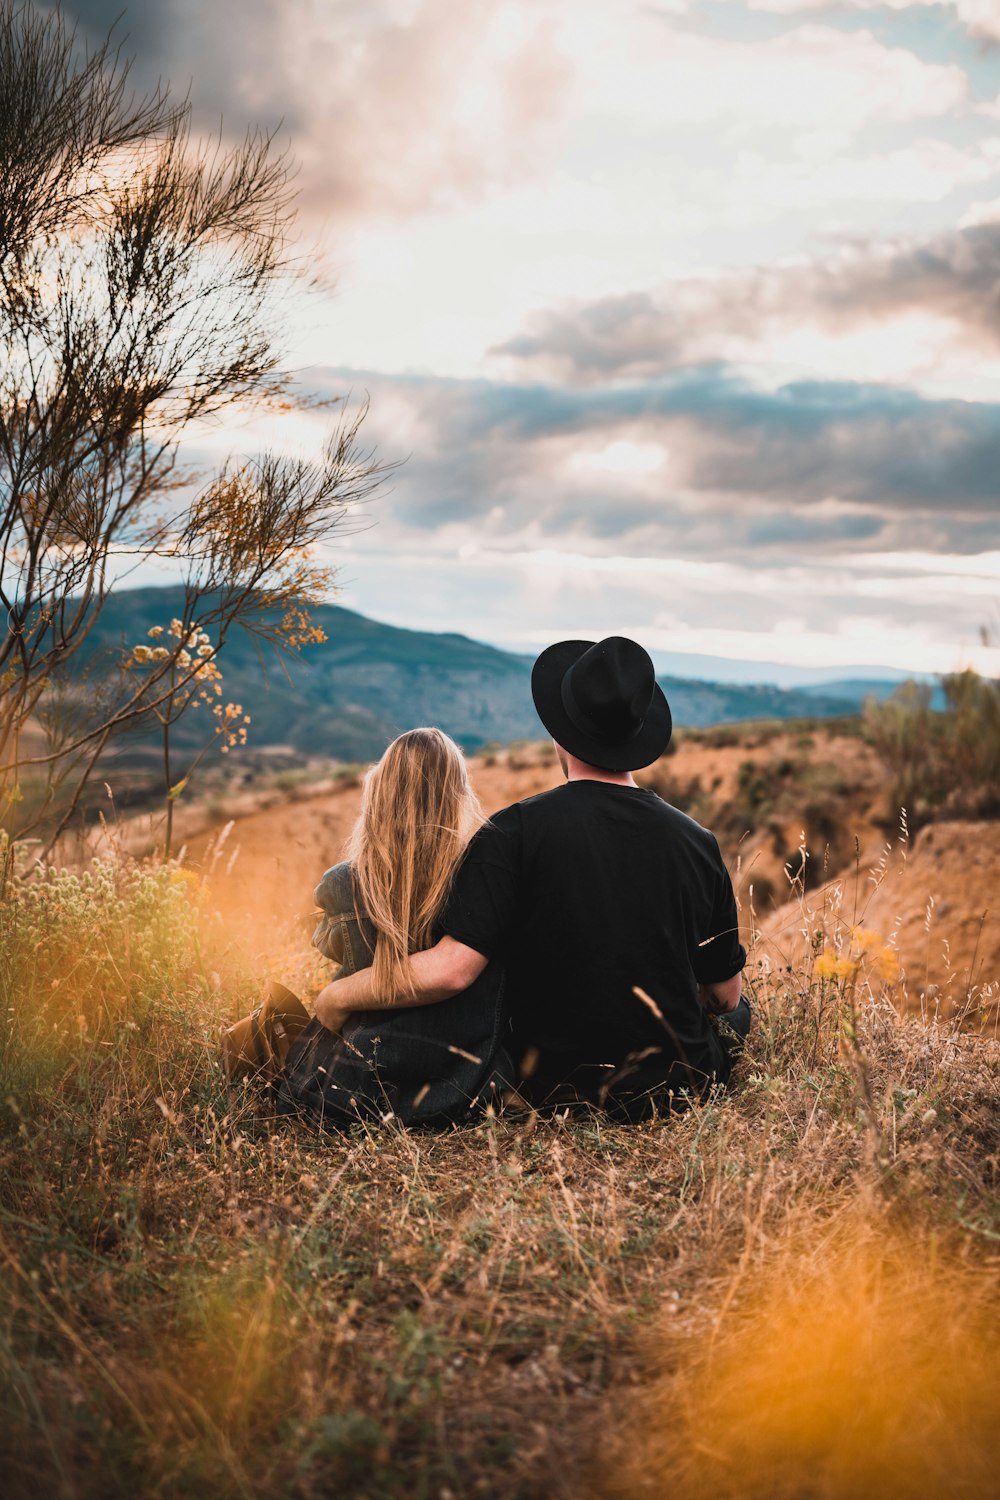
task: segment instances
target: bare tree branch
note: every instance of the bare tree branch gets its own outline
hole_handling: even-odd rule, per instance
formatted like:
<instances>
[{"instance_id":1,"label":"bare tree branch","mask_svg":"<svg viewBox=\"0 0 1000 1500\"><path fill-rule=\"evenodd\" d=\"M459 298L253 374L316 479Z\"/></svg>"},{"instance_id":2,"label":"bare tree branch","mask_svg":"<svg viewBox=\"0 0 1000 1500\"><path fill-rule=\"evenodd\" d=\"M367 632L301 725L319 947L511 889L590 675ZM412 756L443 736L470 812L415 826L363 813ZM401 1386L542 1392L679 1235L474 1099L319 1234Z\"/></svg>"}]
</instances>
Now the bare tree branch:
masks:
<instances>
[{"instance_id":1,"label":"bare tree branch","mask_svg":"<svg viewBox=\"0 0 1000 1500\"><path fill-rule=\"evenodd\" d=\"M270 456L226 468L188 501L178 493L178 448L187 427L238 400L279 392L277 331L282 291L291 268L292 166L269 135L251 131L240 144L194 142L187 101L174 102L164 87L142 97L129 86L129 64L109 43L84 53L58 11L42 15L26 4L0 0L0 601L8 627L0 641L0 779L82 755L85 777L96 762L90 751L126 725L158 712L193 680L176 645L170 660L144 675L107 714L45 754L19 755L19 734L87 643L106 599L115 558L171 556L186 567L185 631L211 628L219 648L237 623L288 650L310 641L307 606L329 590L331 577L310 555L378 485L385 470L358 442L366 407L343 417L320 462L298 464Z\"/></svg>"}]
</instances>

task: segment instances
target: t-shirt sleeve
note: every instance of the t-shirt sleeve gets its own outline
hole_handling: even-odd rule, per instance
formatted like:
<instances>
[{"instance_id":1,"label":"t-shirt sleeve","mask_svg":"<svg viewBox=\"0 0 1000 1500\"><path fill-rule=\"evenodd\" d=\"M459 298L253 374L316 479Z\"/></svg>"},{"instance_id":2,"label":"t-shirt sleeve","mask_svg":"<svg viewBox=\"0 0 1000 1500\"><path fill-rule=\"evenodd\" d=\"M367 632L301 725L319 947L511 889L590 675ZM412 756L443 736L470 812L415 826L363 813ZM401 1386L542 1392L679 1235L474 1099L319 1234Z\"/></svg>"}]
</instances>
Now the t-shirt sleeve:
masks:
<instances>
[{"instance_id":1,"label":"t-shirt sleeve","mask_svg":"<svg viewBox=\"0 0 1000 1500\"><path fill-rule=\"evenodd\" d=\"M476 834L457 873L441 924L442 932L490 959L498 956L515 924L518 900L521 857L520 819L516 809L508 808L499 813Z\"/></svg>"},{"instance_id":2,"label":"t-shirt sleeve","mask_svg":"<svg viewBox=\"0 0 1000 1500\"><path fill-rule=\"evenodd\" d=\"M698 982L702 984L720 983L732 977L745 967L747 952L739 940L738 915L733 885L714 837L712 843L714 867L710 884L711 902L704 930L697 935L695 951L692 955L692 966Z\"/></svg>"}]
</instances>

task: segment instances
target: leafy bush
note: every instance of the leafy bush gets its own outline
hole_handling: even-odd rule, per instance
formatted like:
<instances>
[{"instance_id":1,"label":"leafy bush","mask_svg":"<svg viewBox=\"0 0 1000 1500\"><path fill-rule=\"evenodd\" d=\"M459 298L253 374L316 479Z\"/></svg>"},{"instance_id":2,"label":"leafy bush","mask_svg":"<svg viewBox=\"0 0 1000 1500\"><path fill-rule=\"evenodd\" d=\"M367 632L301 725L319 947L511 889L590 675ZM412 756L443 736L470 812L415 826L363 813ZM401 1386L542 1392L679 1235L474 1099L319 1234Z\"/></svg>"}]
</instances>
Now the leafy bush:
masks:
<instances>
[{"instance_id":1,"label":"leafy bush","mask_svg":"<svg viewBox=\"0 0 1000 1500\"><path fill-rule=\"evenodd\" d=\"M891 775L889 821L895 823L900 807L906 807L911 828L928 821L937 813L953 816L994 817L1000 814L1000 683L968 669L942 678L946 707L941 712L932 709L932 686L911 681L903 684L890 698L881 702L869 698L865 710L865 723L869 737Z\"/></svg>"}]
</instances>

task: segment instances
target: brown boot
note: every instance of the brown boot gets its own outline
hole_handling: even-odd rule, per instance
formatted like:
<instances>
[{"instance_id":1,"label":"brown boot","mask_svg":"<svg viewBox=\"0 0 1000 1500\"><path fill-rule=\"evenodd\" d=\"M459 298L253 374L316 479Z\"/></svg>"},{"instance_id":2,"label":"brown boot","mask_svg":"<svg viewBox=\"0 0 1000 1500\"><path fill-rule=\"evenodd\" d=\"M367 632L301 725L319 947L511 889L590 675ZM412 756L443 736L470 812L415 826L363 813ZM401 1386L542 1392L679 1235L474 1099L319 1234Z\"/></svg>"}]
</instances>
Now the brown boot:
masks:
<instances>
[{"instance_id":1,"label":"brown boot","mask_svg":"<svg viewBox=\"0 0 1000 1500\"><path fill-rule=\"evenodd\" d=\"M222 1062L227 1082L232 1083L244 1077L261 1077L272 1082L281 1075L290 1045L311 1018L298 997L280 983L272 981L267 984L264 1001L249 1015L223 1031L220 1039Z\"/></svg>"}]
</instances>

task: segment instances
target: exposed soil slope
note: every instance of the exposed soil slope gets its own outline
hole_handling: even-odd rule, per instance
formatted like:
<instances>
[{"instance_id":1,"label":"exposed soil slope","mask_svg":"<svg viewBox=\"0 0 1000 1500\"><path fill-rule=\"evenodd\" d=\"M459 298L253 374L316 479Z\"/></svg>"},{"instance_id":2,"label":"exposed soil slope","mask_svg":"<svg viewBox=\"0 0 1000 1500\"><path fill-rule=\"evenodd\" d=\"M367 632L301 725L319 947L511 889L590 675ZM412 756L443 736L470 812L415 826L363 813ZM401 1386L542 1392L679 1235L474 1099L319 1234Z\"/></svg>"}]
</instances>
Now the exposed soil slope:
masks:
<instances>
[{"instance_id":1,"label":"exposed soil slope","mask_svg":"<svg viewBox=\"0 0 1000 1500\"><path fill-rule=\"evenodd\" d=\"M900 989L909 1004L930 1013L948 1013L978 1001L989 1011L1000 997L1000 830L995 822L954 821L928 825L919 832L911 846L900 840L819 890L811 892L763 918L756 952L774 963L801 962L818 929L834 936L843 954L890 950L898 956Z\"/></svg>"}]
</instances>

